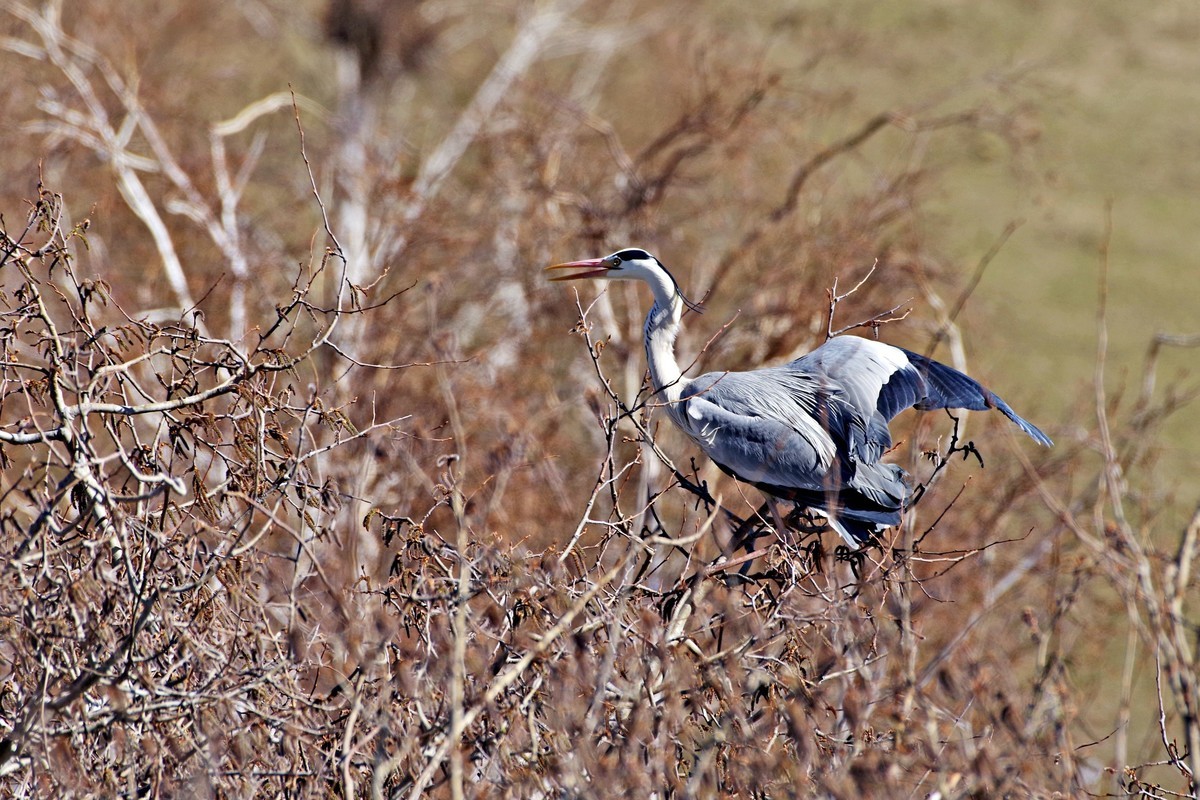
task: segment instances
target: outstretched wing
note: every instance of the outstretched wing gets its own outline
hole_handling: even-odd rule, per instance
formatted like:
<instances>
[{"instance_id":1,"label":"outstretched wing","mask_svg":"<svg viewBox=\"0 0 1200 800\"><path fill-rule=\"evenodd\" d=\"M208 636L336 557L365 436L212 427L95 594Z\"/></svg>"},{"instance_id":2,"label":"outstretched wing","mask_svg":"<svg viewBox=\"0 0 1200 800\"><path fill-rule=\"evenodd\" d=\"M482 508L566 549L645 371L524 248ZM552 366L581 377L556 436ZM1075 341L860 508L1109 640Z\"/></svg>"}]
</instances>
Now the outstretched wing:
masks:
<instances>
[{"instance_id":1,"label":"outstretched wing","mask_svg":"<svg viewBox=\"0 0 1200 800\"><path fill-rule=\"evenodd\" d=\"M787 367L803 373L816 375L841 389L846 399L866 420L865 456L876 460L892 443L886 424L903 410L910 407L925 410L945 408L975 410L997 409L1037 442L1047 446L1053 443L1043 432L1019 416L998 396L965 374L919 354L872 340L851 336L833 338L816 350L790 363Z\"/></svg>"},{"instance_id":2,"label":"outstretched wing","mask_svg":"<svg viewBox=\"0 0 1200 800\"><path fill-rule=\"evenodd\" d=\"M924 379L924 396L914 406L922 411L943 408L956 408L972 410L982 410L997 409L1035 441L1044 446L1052 446L1053 442L1044 432L1018 415L998 396L968 376L945 365L909 351L904 351L911 365Z\"/></svg>"}]
</instances>

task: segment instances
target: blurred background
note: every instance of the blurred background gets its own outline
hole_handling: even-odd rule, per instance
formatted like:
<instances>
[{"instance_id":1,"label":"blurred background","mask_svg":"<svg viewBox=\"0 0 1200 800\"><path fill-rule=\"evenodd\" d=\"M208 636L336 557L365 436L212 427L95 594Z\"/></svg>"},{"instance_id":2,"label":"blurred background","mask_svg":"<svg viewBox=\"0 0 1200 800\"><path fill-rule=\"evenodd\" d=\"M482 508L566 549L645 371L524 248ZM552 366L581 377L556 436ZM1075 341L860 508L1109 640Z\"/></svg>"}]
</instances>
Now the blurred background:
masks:
<instances>
[{"instance_id":1,"label":"blurred background","mask_svg":"<svg viewBox=\"0 0 1200 800\"><path fill-rule=\"evenodd\" d=\"M331 353L304 375L355 422L411 415L402 430L327 468L351 499L347 519L362 519L371 507L416 517L433 502L444 457L461 456L478 536L542 550L568 538L594 481L603 435L592 421L603 402L576 326L580 315L571 286L546 284L541 267L634 245L653 251L708 313L686 318L681 362L703 351L693 372L776 363L821 343L827 327L829 286L850 287L877 264L872 280L837 309L846 324L898 305L912 312L879 335L967 369L1058 442L1054 452L1034 452L990 419L972 420L989 464L942 524L972 544L1039 534L1057 523L1022 480L1036 473L1086 509L1103 458L1096 436L1098 312L1107 286L1103 405L1121 430L1134 527L1149 542L1177 536L1200 498L1200 419L1196 405L1200 232L1200 12L1187 0L1138 5L1119 2L767 2L580 0L475 3L468 0L30 2L0 1L0 208L11 229L43 185L64 195L69 225L88 224L80 271L103 278L122 313L150 318L200 317L211 334L246 342L336 239L364 306L404 292L381 313L347 321ZM1103 741L1131 695L1107 689L1126 658L1123 602L1099 579L1061 633L1074 687L1096 702L1073 711L1089 734ZM600 363L621 397L635 398L642 386L641 324L649 299L635 286L579 287L595 337L606 340ZM1140 671L1131 749L1152 747L1157 737L1153 674ZM912 469L948 422L904 420ZM358 572L383 572L388 559L372 537L348 540ZM1018 544L960 592L989 597L986 582L1027 553ZM978 648L998 647L1021 670L1037 658L1019 642L989 642L981 625ZM669 478L647 458L636 476L644 492L664 488ZM660 442L681 464L694 452L664 427ZM687 519L688 500L673 500L663 525ZM698 464L698 477L728 488L716 470ZM446 522L449 509L431 509L430 527ZM353 363L411 367L351 370ZM1156 348L1156 334L1183 337Z\"/></svg>"},{"instance_id":2,"label":"blurred background","mask_svg":"<svg viewBox=\"0 0 1200 800\"><path fill-rule=\"evenodd\" d=\"M211 145L213 125L237 121L223 136L232 170L249 154L248 185L236 208L241 270L260 281L311 250L313 218L288 91L298 96L314 173L358 276L398 286L410 280L456 295L441 315L458 316L458 346L491 361L514 357L513 329L544 324L543 304L562 307L565 296L535 276L543 261L592 255L634 241L654 250L694 294L714 289L713 271L785 196L791 170L881 113L893 115L882 129L813 176L797 208L767 233L782 240L769 255L738 253L729 269L755 281L789 281L794 273L849 278L877 258L898 302L908 297L894 273L918 268L959 289L1003 237L961 317L984 373L1035 415L1069 426L1092 375L1101 244L1109 243L1111 381L1115 389L1131 384L1155 333L1192 334L1200 271L1192 264L1197 167L1197 17L1186 1L1135 10L1123 3L995 3L982 10L951 2L726 4L339 2L278 5L249 1L230 4L52 3L63 30L88 52L80 77L95 94L90 102L45 53L27 16L39 7L12 2L4 19L3 201L11 217L41 176L53 188L69 183L71 212L96 222L90 255L115 284L127 275L134 307L161 306L162 260L123 192L114 150L136 155L132 170L154 199L196 297L224 272L221 248L188 206L197 204L159 162L164 151L219 216ZM1197 469L1195 425L1180 416L1169 427L1166 456L1179 476ZM116 92L128 91L161 132L157 146L143 141ZM745 285L709 299L721 311L766 303ZM790 314L819 313L822 296L805 293L777 298ZM1196 354L1167 347L1159 375L1176 375ZM206 316L223 314L235 273L209 295ZM823 245L832 223L863 242ZM919 296L906 338L932 316ZM519 314L502 291L519 284ZM736 326L744 329L764 323L755 312ZM121 76L124 90L110 86L105 70ZM560 347L538 330L538 347Z\"/></svg>"}]
</instances>

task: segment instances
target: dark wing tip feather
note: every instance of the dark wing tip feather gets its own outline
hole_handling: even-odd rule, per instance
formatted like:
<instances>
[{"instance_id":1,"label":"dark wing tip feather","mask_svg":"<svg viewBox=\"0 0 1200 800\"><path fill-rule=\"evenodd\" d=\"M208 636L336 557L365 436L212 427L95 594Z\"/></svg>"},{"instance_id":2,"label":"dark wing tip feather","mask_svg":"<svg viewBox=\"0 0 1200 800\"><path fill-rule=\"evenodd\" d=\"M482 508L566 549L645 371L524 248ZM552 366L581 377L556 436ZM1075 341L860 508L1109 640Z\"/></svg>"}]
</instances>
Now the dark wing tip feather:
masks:
<instances>
[{"instance_id":1,"label":"dark wing tip feather","mask_svg":"<svg viewBox=\"0 0 1200 800\"><path fill-rule=\"evenodd\" d=\"M1052 446L1053 442L1045 433L1018 415L998 396L968 376L941 363L909 351L905 351L910 363L925 377L927 396L916 405L917 409L926 410L941 408L959 408L969 410L981 410L996 409L1000 411L1036 442L1045 446Z\"/></svg>"},{"instance_id":2,"label":"dark wing tip feather","mask_svg":"<svg viewBox=\"0 0 1200 800\"><path fill-rule=\"evenodd\" d=\"M1031 438L1039 444L1048 447L1053 447L1053 441L1043 431L1014 412L1009 405L992 392L985 390L989 405L999 410Z\"/></svg>"}]
</instances>

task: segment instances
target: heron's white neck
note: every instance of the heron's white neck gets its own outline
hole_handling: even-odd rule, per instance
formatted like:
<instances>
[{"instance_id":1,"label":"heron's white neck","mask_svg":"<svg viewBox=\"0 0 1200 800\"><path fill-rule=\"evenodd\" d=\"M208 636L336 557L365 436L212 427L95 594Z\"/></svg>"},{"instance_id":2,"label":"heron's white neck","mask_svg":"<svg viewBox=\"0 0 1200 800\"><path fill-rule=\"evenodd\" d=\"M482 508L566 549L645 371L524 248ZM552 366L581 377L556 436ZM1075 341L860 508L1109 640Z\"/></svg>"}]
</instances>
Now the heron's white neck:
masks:
<instances>
[{"instance_id":1,"label":"heron's white neck","mask_svg":"<svg viewBox=\"0 0 1200 800\"><path fill-rule=\"evenodd\" d=\"M655 302L646 319L644 333L647 361L653 386L662 401L673 404L679 401L683 387L682 374L674 353L674 345L679 331L683 302L673 281L665 274L649 282L654 294Z\"/></svg>"}]
</instances>

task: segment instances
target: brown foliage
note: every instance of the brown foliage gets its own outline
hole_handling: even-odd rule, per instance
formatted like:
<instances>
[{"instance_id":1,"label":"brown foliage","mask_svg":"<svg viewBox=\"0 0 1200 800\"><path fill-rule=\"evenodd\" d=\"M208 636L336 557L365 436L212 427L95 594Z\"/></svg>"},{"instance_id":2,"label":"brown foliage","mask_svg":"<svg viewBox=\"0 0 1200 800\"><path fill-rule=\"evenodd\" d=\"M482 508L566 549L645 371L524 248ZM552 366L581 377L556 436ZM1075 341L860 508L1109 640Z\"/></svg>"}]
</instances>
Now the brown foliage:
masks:
<instances>
[{"instance_id":1,"label":"brown foliage","mask_svg":"<svg viewBox=\"0 0 1200 800\"><path fill-rule=\"evenodd\" d=\"M708 306L680 344L702 366L778 362L852 320L914 314L888 331L912 344L961 339L954 279L923 246L914 220L928 176L920 159L873 159L878 141L1006 123L997 110L892 109L842 124L846 100L746 57L754 48L693 23L660 30L654 10L629 18L619 5L566 0L481 22L404 2L405 31L368 36L376 3L335 3L302 19L259 6L244 23L282 43L324 34L343 49L291 65L306 77L295 98L248 67L260 46L203 27L203 4L168 5L141 24L225 57L196 60L188 82L125 35L122 5L91 15L7 2L3 61L26 66L3 111L22 126L0 130L26 185L39 160L47 182L28 203L6 194L0 248L0 460L0 788L15 795L288 797L545 796L1043 796L1110 791L1187 795L1200 757L1194 611L1200 515L1175 536L1152 470L1158 424L1190 398L1181 390L1157 400L1151 359L1142 395L1124 404L1105 395L1101 347L1095 397L1040 462L992 430L974 446L959 423L932 414L907 427L894 457L928 486L917 508L878 547L852 554L810 528L766 537L754 562L729 561L732 531L756 525L757 494L694 462L648 400L639 340L644 302L632 285L572 304L541 282L538 265L633 244L651 246L672 266L695 254L681 281ZM200 102L203 86L232 71L246 78L236 104ZM602 78L633 41L656 52L657 71L634 64ZM843 33L812 31L814 54ZM855 293L843 292L878 262L878 272ZM950 456L986 455L986 472ZM454 48L465 38L499 52Z\"/></svg>"}]
</instances>

